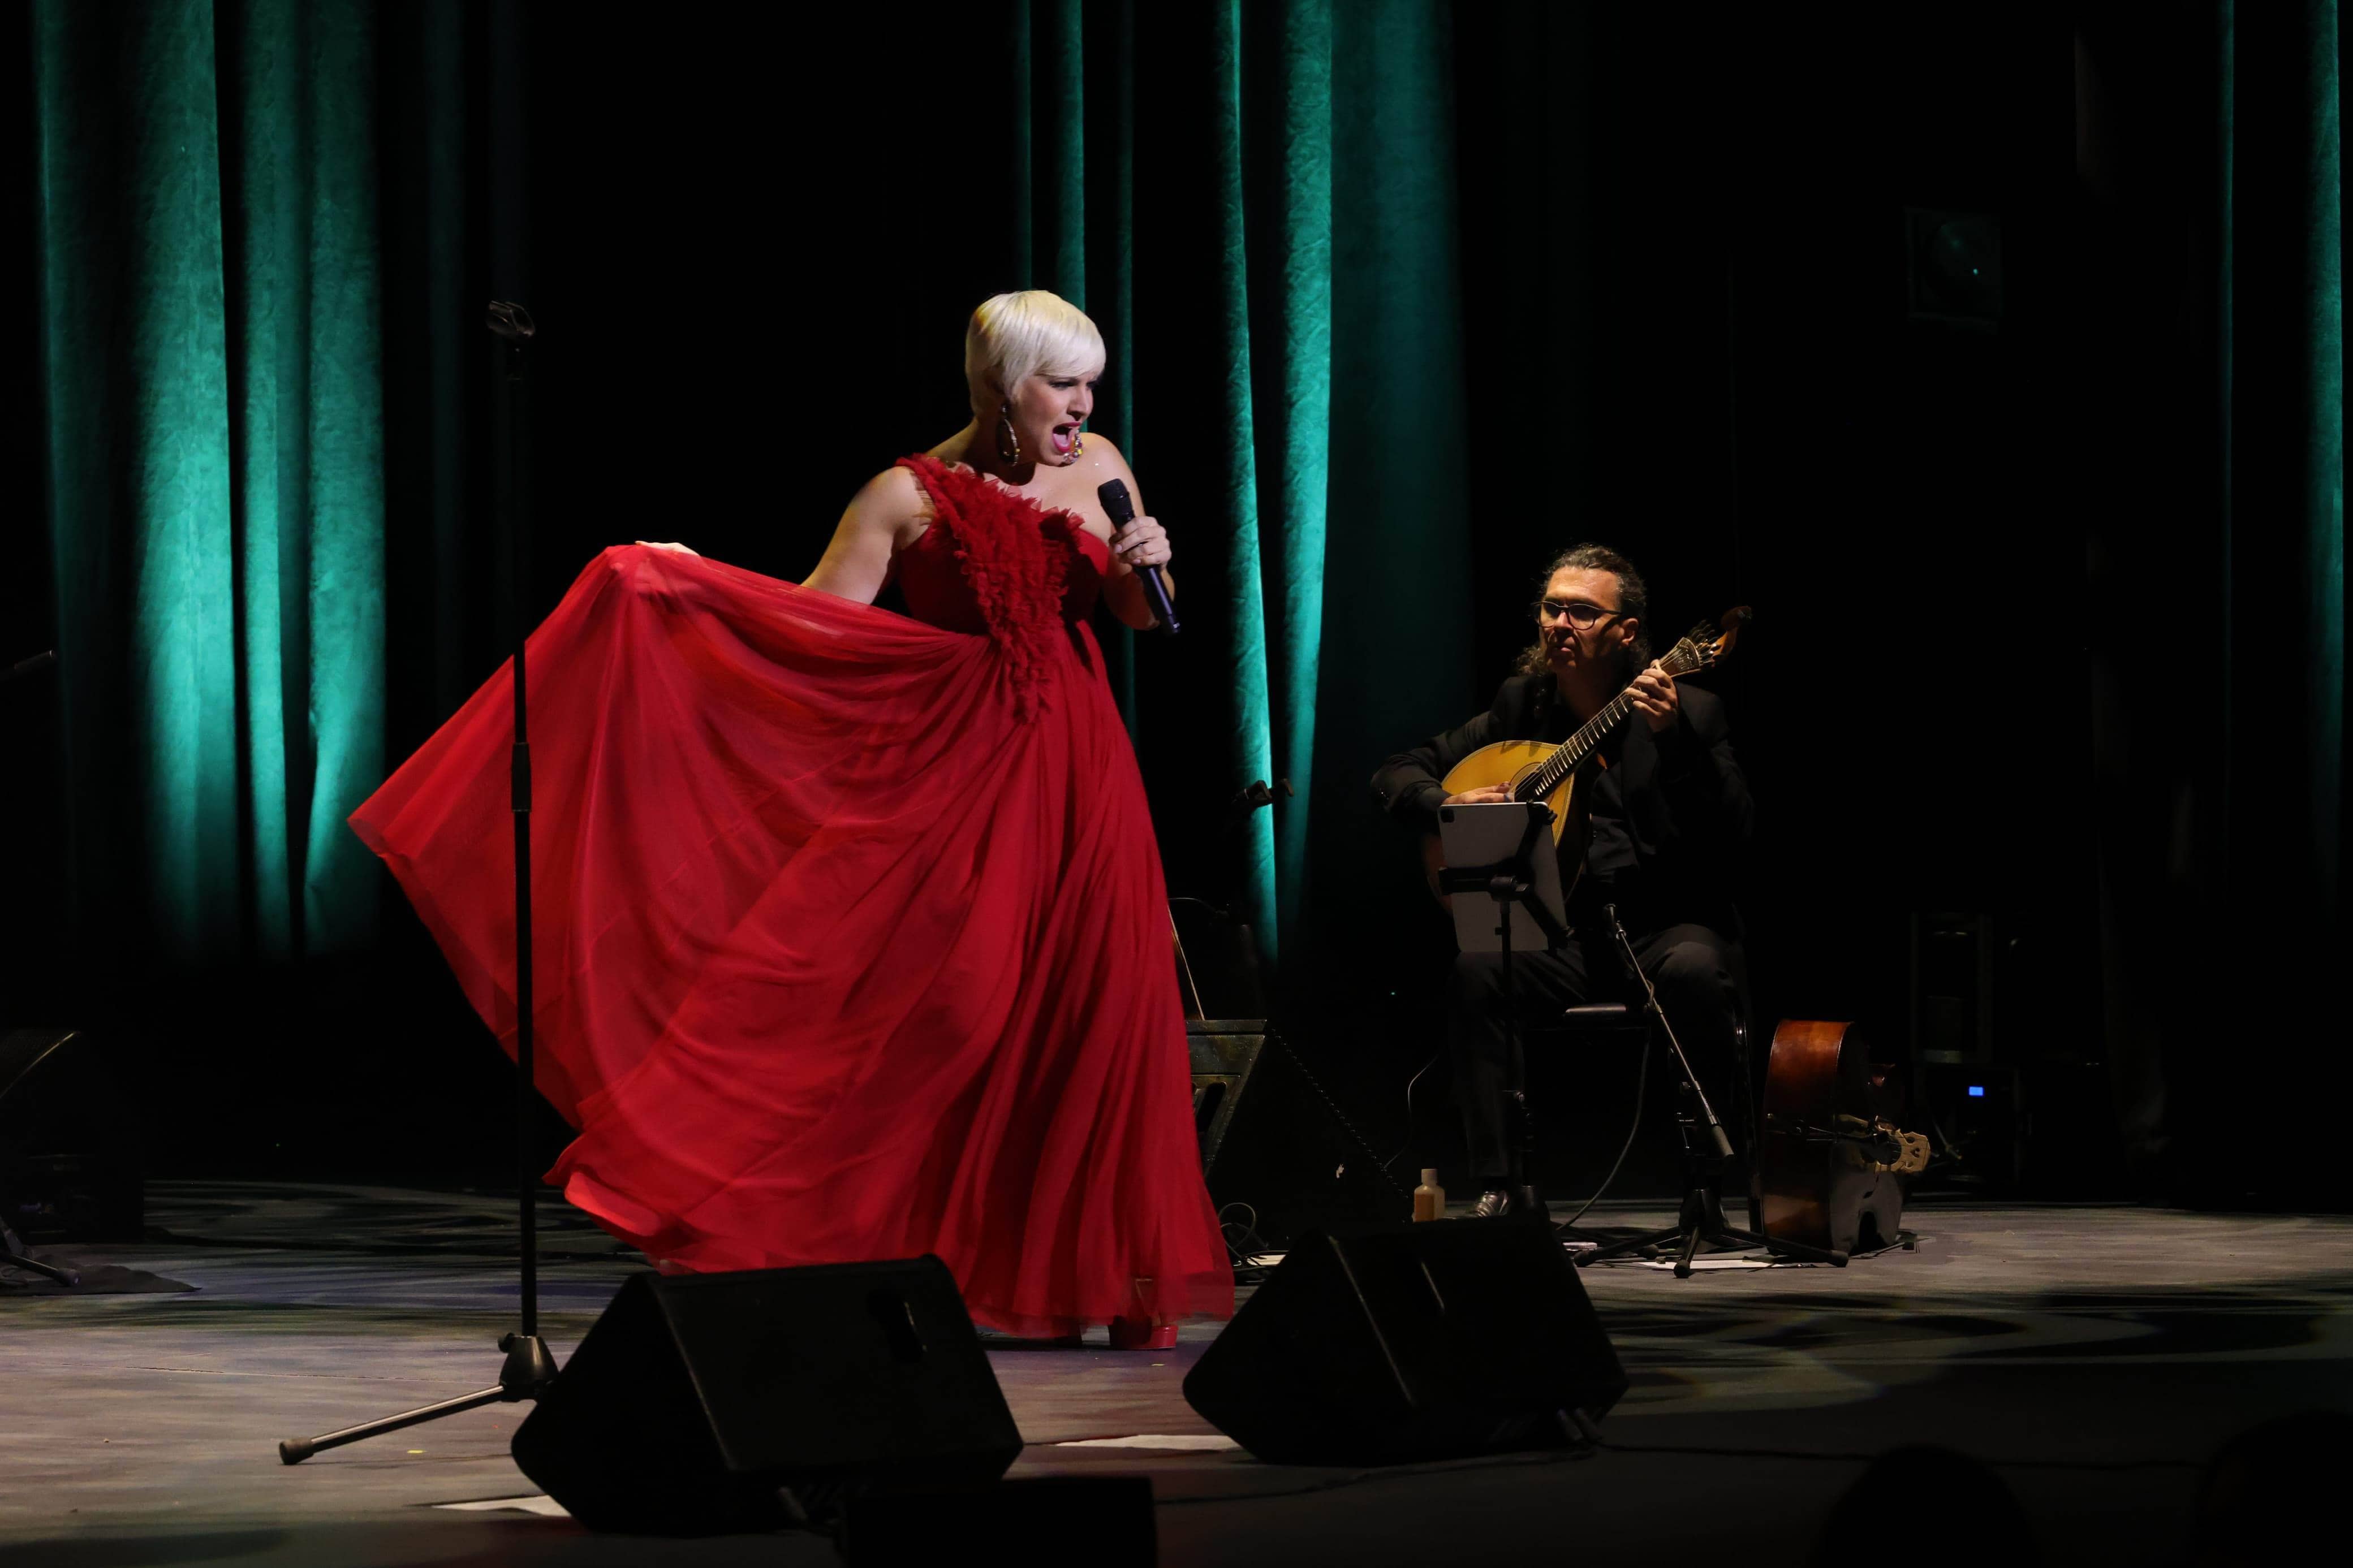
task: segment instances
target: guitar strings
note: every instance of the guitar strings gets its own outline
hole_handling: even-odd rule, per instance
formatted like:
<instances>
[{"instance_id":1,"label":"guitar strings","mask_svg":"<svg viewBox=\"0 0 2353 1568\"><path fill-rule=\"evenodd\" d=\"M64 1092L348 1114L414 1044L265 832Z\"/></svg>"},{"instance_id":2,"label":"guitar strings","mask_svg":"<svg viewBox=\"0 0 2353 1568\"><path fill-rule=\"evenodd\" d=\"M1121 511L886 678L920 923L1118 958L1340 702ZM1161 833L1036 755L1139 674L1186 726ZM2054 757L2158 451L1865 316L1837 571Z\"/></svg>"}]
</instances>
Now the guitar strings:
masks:
<instances>
[{"instance_id":1,"label":"guitar strings","mask_svg":"<svg viewBox=\"0 0 2353 1568\"><path fill-rule=\"evenodd\" d=\"M1551 794L1568 774L1583 764L1631 709L1632 698L1630 687L1603 707L1514 790L1515 800L1535 801ZM1702 625L1676 644L1660 664L1671 678L1696 673L1709 667L1710 660L1700 644L1714 629Z\"/></svg>"}]
</instances>

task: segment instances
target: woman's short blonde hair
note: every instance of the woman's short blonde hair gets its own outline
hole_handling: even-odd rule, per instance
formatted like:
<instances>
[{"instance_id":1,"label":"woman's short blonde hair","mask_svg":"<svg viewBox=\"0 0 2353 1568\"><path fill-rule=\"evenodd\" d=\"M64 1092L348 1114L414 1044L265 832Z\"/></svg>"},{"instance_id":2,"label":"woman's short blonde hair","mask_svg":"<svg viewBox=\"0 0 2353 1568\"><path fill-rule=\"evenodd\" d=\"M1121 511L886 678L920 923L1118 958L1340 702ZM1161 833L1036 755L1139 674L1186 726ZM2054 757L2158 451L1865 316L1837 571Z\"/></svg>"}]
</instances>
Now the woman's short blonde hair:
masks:
<instances>
[{"instance_id":1,"label":"woman's short blonde hair","mask_svg":"<svg viewBox=\"0 0 2353 1568\"><path fill-rule=\"evenodd\" d=\"M983 302L973 313L966 334L965 364L973 409L980 415L993 414L1027 378L1041 373L1064 373L1075 375L1099 370L1107 359L1100 331L1084 312L1049 290L1030 289L997 295Z\"/></svg>"}]
</instances>

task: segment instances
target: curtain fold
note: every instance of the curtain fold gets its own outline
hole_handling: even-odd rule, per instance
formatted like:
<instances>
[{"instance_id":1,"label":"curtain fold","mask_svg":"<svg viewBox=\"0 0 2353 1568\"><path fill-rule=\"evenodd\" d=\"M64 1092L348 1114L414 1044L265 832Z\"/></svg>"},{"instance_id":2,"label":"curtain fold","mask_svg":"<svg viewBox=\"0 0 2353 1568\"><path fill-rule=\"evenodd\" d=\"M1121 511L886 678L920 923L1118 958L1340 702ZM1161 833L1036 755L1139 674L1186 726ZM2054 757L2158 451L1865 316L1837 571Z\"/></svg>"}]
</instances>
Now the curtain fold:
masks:
<instances>
[{"instance_id":1,"label":"curtain fold","mask_svg":"<svg viewBox=\"0 0 2353 1568\"><path fill-rule=\"evenodd\" d=\"M1228 0L1208 12L1207 115L1199 152L1209 162L1208 207L1201 216L1211 235L1210 271L1198 282L1209 336L1191 348L1208 362L1210 396L1187 412L1201 427L1196 449L1208 468L1216 515L1223 529L1209 580L1218 597L1221 642L1214 657L1227 689L1221 750L1240 782L1271 775L1272 741L1261 529L1280 530L1286 521L1261 507L1251 347L1252 306L1244 172L1244 33L1240 0ZM1259 934L1261 953L1275 958L1279 946L1271 825L1262 812L1244 817L1239 851L1242 910Z\"/></svg>"},{"instance_id":2,"label":"curtain fold","mask_svg":"<svg viewBox=\"0 0 2353 1568\"><path fill-rule=\"evenodd\" d=\"M140 908L160 955L181 963L254 952L277 958L359 945L372 936L378 880L341 820L383 775L383 515L370 9L254 0L250 4L95 7L43 0L33 11L45 387L50 443L47 508L57 582L67 759L72 799L117 807L75 811L69 831L78 917L91 926Z\"/></svg>"},{"instance_id":3,"label":"curtain fold","mask_svg":"<svg viewBox=\"0 0 2353 1568\"><path fill-rule=\"evenodd\" d=\"M2107 1046L2119 1124L2140 1185L2155 1194L2221 1202L2289 1190L2307 1197L2346 1191L2341 1161L2299 1140L2251 1163L2245 1130L2276 1114L2276 1078L2221 1042L2258 1042L2316 1103L2353 1090L2341 1053L2300 1050L2343 958L2345 684L2341 142L2337 5L2331 0L2255 5L2219 1L2086 35L2090 92L2077 106L2105 159L2082 184L2087 284L2074 301L2096 461L2086 467L2092 671L2088 716L2100 816L2100 898ZM2135 93L2185 106L2169 140L2105 107Z\"/></svg>"},{"instance_id":4,"label":"curtain fold","mask_svg":"<svg viewBox=\"0 0 2353 1568\"><path fill-rule=\"evenodd\" d=\"M1274 520L1260 563L1271 771L1301 788L1314 784L1329 486L1333 271L1333 0L1295 0L1281 8L1259 12L1265 56L1246 150L1260 184L1250 258L1252 292L1261 302L1254 341L1251 438L1260 456L1258 487L1261 512ZM1276 931L1286 942L1297 931L1308 885L1310 810L1290 804L1272 823Z\"/></svg>"},{"instance_id":5,"label":"curtain fold","mask_svg":"<svg viewBox=\"0 0 2353 1568\"><path fill-rule=\"evenodd\" d=\"M2303 278L2306 447L2304 461L2304 643L2312 654L2304 710L2313 746L2306 773L2306 816L2313 851L2311 898L2331 925L2341 921L2345 815L2346 617L2343 497L2344 420L2340 68L2340 24L2337 0L2307 0Z\"/></svg>"},{"instance_id":6,"label":"curtain fold","mask_svg":"<svg viewBox=\"0 0 2353 1568\"><path fill-rule=\"evenodd\" d=\"M72 882L86 923L142 900L158 950L174 961L294 956L365 942L380 888L340 824L386 766L387 686L402 736L470 687L505 568L470 545L485 470L471 437L470 310L459 297L482 238L495 274L532 218L517 193L494 189L480 235L468 174L474 19L447 4L397 10L271 0L107 7L41 0L33 16L50 495L72 799L121 805L137 831L89 806L71 814ZM1377 418L1345 427L1336 459L1331 405L1335 300L1353 288L1365 330L1454 307L1411 287L1419 237L1377 232L1443 215L1391 200L1392 167L1364 168L1351 221L1335 199L1335 124L1379 124L1400 69L1425 97L1442 89L1442 63L1368 64L1376 53L1443 41L1445 14L1417 0L1216 2L1140 16L1132 0L1007 0L1013 226L1003 287L1051 287L1094 314L1112 352L1097 423L1139 465L1151 504L1178 530L1191 631L1175 647L1112 638L1114 680L1140 747L1198 776L1205 794L1162 803L1187 889L1237 906L1271 955L1305 910L1318 795L1353 797L1360 756L1324 778L1325 522L1335 461L1378 491L1401 456L1412 495L1424 460ZM1445 164L1444 105L1417 101L1376 163L1406 158L1411 188ZM1299 793L1272 810L1224 820L1214 808L1252 780L1282 777ZM410 336L391 346L402 391L386 437L385 268ZM408 139L386 189L399 223L379 222L378 124ZM482 135L520 148L512 91L491 99ZM387 561L386 508L396 503L419 534ZM1353 221L1359 278L1345 281L1335 234ZM1413 682L1428 651L1374 653ZM387 592L407 618L391 631L403 671L387 668ZM1343 49L1356 49L1355 107L1341 106ZM489 26L493 57L515 19L499 8ZM1385 526L1411 534L1422 521L1392 508ZM378 77L396 97L379 122Z\"/></svg>"},{"instance_id":7,"label":"curtain fold","mask_svg":"<svg viewBox=\"0 0 2353 1568\"><path fill-rule=\"evenodd\" d=\"M2235 898L2278 910L2316 932L2341 931L2344 819L2345 644L2343 315L2339 20L2336 0L2259 6L2217 5L2220 87L2216 397L2221 409L2219 519L2230 640L2218 874Z\"/></svg>"},{"instance_id":8,"label":"curtain fold","mask_svg":"<svg viewBox=\"0 0 2353 1568\"><path fill-rule=\"evenodd\" d=\"M1229 1L1140 16L1129 0L1017 0L1012 26L1019 69L1018 286L1049 287L1086 306L1105 331L1112 362L1096 422L1123 445L1177 537L1189 629L1176 649L1115 650L1116 678L1138 742L1167 778L1181 751L1202 794L1175 805L1198 816L1254 780L1290 779L1295 796L1210 830L1177 826L1164 798L1161 827L1183 890L1229 900L1272 958L1296 930L1307 905L1321 791L1339 799L1361 793L1357 753L1323 767L1326 534L1335 463L1351 467L1372 495L1399 481L1404 506L1377 509L1390 552L1421 574L1432 447L1398 437L1385 412L1342 428L1333 418L1335 299L1352 289L1363 331L1402 333L1419 355L1399 389L1405 419L1418 428L1460 390L1450 322L1456 305L1445 240L1420 226L1445 221L1452 146L1443 11L1417 0L1336 7L1331 0ZM1366 679L1461 686L1453 660L1390 647L1365 647ZM1338 206L1335 128L1344 114L1373 133L1378 148L1359 166L1351 214ZM1372 384L1386 384L1380 354L1366 355ZM1335 240L1343 225L1355 238L1346 262ZM1359 723L1346 736L1360 750L1370 742ZM1197 778L1205 755L1219 776ZM1438 552L1463 554L1459 534Z\"/></svg>"},{"instance_id":9,"label":"curtain fold","mask_svg":"<svg viewBox=\"0 0 2353 1568\"><path fill-rule=\"evenodd\" d=\"M1471 456L1459 261L1452 13L1415 0L1358 0L1334 7L1331 346L1327 501L1332 545L1324 563L1314 783L1297 780L1319 818L1310 834L1316 936L1341 971L1392 942L1401 962L1421 938L1409 916L1426 913L1389 828L1375 818L1366 785L1380 758L1476 712L1504 672L1475 662L1473 624L1493 606L1474 604ZM1377 927L1322 920L1321 912L1364 908L1392 911ZM1546 455L1533 453L1503 460L1544 468Z\"/></svg>"}]
</instances>

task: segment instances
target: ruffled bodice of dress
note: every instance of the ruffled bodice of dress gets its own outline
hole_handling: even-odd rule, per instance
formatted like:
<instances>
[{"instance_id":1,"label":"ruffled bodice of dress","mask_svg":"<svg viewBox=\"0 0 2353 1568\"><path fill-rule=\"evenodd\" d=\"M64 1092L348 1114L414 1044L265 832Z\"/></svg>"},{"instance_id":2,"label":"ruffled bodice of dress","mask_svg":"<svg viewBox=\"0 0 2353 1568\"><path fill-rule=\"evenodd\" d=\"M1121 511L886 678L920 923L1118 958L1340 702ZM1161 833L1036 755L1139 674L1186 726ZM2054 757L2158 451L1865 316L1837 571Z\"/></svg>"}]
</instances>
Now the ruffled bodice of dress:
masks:
<instances>
[{"instance_id":1,"label":"ruffled bodice of dress","mask_svg":"<svg viewBox=\"0 0 2353 1568\"><path fill-rule=\"evenodd\" d=\"M988 476L921 454L900 461L917 478L929 510L929 523L922 536L894 558L894 567L911 615L943 629L987 634L1007 658L1018 700L1026 710L1044 665L1077 641L1073 634L1095 605L1109 563L1109 549L1068 511L1048 509Z\"/></svg>"}]
</instances>

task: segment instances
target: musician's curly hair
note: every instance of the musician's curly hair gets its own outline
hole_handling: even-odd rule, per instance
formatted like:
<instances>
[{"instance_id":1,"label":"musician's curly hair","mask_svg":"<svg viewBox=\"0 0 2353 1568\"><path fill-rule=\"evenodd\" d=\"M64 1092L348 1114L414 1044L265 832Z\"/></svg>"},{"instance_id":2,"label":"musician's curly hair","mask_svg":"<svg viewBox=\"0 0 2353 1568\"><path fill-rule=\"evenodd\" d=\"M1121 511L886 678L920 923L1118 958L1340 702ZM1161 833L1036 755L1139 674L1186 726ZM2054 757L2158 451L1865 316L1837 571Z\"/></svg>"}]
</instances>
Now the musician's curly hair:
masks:
<instances>
[{"instance_id":1,"label":"musician's curly hair","mask_svg":"<svg viewBox=\"0 0 2353 1568\"><path fill-rule=\"evenodd\" d=\"M1624 651L1621 679L1629 680L1651 663L1652 656L1648 632L1649 613L1646 584L1630 561L1615 550L1599 543L1581 543L1561 552L1547 564L1536 581L1539 596L1556 574L1566 569L1609 571L1617 578L1620 589L1620 613L1638 623L1637 637ZM1543 675L1551 668L1541 635L1521 654L1518 668L1522 674Z\"/></svg>"}]
</instances>

